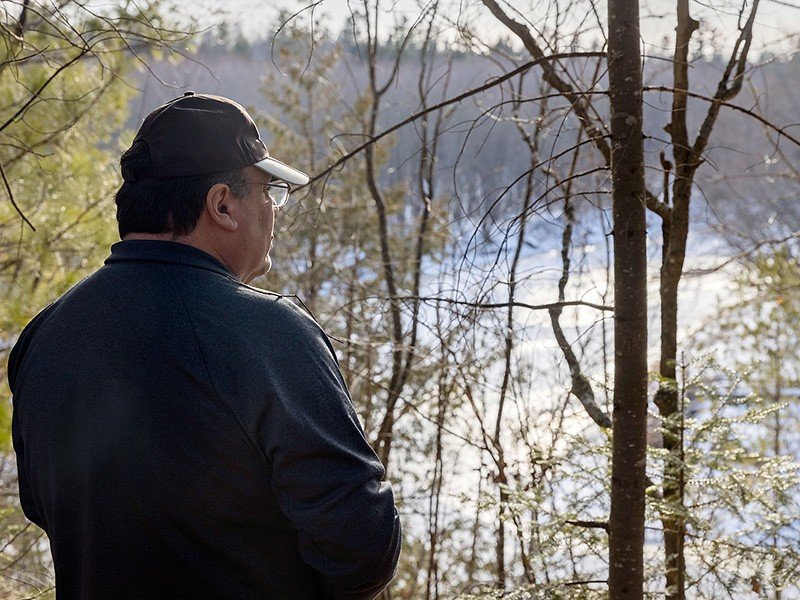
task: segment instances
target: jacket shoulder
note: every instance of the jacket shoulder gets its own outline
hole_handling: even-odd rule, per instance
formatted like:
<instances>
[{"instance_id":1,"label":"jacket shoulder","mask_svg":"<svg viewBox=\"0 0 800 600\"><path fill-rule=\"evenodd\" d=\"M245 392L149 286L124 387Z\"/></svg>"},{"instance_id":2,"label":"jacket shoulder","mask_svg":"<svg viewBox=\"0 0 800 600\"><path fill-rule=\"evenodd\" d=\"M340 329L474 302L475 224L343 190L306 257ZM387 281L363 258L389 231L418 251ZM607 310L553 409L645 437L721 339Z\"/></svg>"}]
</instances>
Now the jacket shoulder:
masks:
<instances>
[{"instance_id":1,"label":"jacket shoulder","mask_svg":"<svg viewBox=\"0 0 800 600\"><path fill-rule=\"evenodd\" d=\"M243 316L260 321L256 326L267 324L285 332L305 332L311 335L322 335L327 342L328 337L308 309L303 306L301 300L295 296L284 295L261 289L245 284L241 284L237 294L241 303L242 312Z\"/></svg>"},{"instance_id":2,"label":"jacket shoulder","mask_svg":"<svg viewBox=\"0 0 800 600\"><path fill-rule=\"evenodd\" d=\"M25 327L20 334L9 355L8 361L7 374L10 388L13 395L17 376L23 358L36 332L52 313L54 311L58 301L54 301L37 314Z\"/></svg>"}]
</instances>

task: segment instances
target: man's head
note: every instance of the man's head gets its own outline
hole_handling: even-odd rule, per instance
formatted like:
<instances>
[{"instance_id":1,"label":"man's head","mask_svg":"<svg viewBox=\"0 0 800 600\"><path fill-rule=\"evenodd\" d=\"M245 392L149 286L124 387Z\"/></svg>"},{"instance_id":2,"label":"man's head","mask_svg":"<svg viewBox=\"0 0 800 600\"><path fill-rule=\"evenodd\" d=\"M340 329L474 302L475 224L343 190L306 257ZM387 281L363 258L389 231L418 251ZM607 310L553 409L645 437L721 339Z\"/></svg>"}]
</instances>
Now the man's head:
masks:
<instances>
[{"instance_id":1,"label":"man's head","mask_svg":"<svg viewBox=\"0 0 800 600\"><path fill-rule=\"evenodd\" d=\"M277 205L275 201L285 195L288 185L303 185L309 181L305 174L269 156L252 119L240 105L226 98L188 93L155 110L146 118L129 149L122 155L121 164L124 183L116 195L117 214L120 236L124 239L171 239L195 246L217 257L235 274L246 282L270 269L269 254Z\"/></svg>"}]
</instances>

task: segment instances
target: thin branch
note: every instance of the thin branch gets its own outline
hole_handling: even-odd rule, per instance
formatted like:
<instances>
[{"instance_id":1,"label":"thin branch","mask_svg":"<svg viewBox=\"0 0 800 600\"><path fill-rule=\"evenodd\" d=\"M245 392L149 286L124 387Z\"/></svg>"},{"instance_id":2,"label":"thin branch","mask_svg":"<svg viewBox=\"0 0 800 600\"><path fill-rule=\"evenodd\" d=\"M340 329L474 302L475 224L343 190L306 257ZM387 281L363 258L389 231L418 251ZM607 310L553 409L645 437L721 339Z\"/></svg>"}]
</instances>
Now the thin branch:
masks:
<instances>
[{"instance_id":1,"label":"thin branch","mask_svg":"<svg viewBox=\"0 0 800 600\"><path fill-rule=\"evenodd\" d=\"M39 97L42 92L60 73L78 61L90 51L89 47L84 47L77 55L54 71L48 79L44 81L19 110L0 126L0 133L4 130L26 111Z\"/></svg>"},{"instance_id":2,"label":"thin branch","mask_svg":"<svg viewBox=\"0 0 800 600\"><path fill-rule=\"evenodd\" d=\"M740 30L740 34L736 42L728 64L720 81L712 103L700 127L699 132L694 144L690 150L688 158L690 164L699 164L699 160L708 142L722 103L730 100L736 96L741 90L748 55L751 45L756 14L758 10L759 0L753 0L749 16L744 26ZM730 78L734 68L736 72L731 83ZM746 5L746 0L741 8L743 12ZM739 45L743 46L739 53Z\"/></svg>"},{"instance_id":3,"label":"thin branch","mask_svg":"<svg viewBox=\"0 0 800 600\"><path fill-rule=\"evenodd\" d=\"M579 581L572 581L566 582L562 585L569 586L574 586L592 584L606 584L609 582L606 580L583 580Z\"/></svg>"},{"instance_id":4,"label":"thin branch","mask_svg":"<svg viewBox=\"0 0 800 600\"><path fill-rule=\"evenodd\" d=\"M705 95L688 91L681 91L688 96L724 106L743 113L755 119L799 147L800 147L800 139L797 138L785 132L785 129L791 126L795 126L798 124L791 124L783 127L779 127L753 111L738 105L729 102ZM646 92L655 91L673 93L678 92L675 88L664 86L645 86L642 90Z\"/></svg>"},{"instance_id":5,"label":"thin branch","mask_svg":"<svg viewBox=\"0 0 800 600\"><path fill-rule=\"evenodd\" d=\"M580 402L592 420L603 429L609 430L613 426L610 418L597 404L591 383L582 370L579 361L566 337L560 322L563 307L557 306L548 310L554 335L568 365L571 379L571 387L570 391ZM564 211L566 222L562 238L561 256L562 260L562 272L558 285L558 302L564 302L566 286L569 280L570 270L570 251L572 239L572 229L574 218L574 208L571 202L571 190L572 176L577 166L578 151L576 152L570 167L570 176L563 179L555 172L557 183L564 193L565 207ZM583 130L579 131L579 140Z\"/></svg>"},{"instance_id":6,"label":"thin branch","mask_svg":"<svg viewBox=\"0 0 800 600\"><path fill-rule=\"evenodd\" d=\"M727 259L715 266L704 269L696 269L690 270L685 273L686 276L702 276L718 272L730 264L737 261L748 258L759 249L765 246L769 246L780 245L792 240L800 239L800 231L795 232L782 238L776 239L763 240L757 243L748 250L735 255Z\"/></svg>"},{"instance_id":7,"label":"thin branch","mask_svg":"<svg viewBox=\"0 0 800 600\"><path fill-rule=\"evenodd\" d=\"M672 208L656 196L650 190L646 190L646 205L649 210L659 216L662 220L667 221L670 217Z\"/></svg>"},{"instance_id":8,"label":"thin branch","mask_svg":"<svg viewBox=\"0 0 800 600\"><path fill-rule=\"evenodd\" d=\"M602 311L614 311L613 306L604 305L578 300L564 301L542 304L531 304L517 301L513 302L505 302L489 303L470 301L465 301L442 297L428 296L396 296L397 300L419 301L425 303L443 303L474 308L482 310L489 310L513 307L518 308L524 308L530 310L548 310L570 306L584 306Z\"/></svg>"},{"instance_id":9,"label":"thin branch","mask_svg":"<svg viewBox=\"0 0 800 600\"><path fill-rule=\"evenodd\" d=\"M2 162L0 162L0 175L2 176L3 182L12 205L17 212L24 221L35 233L36 229L35 228L22 211L16 202L14 198L13 193L7 178L5 171L3 167Z\"/></svg>"},{"instance_id":10,"label":"thin branch","mask_svg":"<svg viewBox=\"0 0 800 600\"><path fill-rule=\"evenodd\" d=\"M558 60L566 58L581 58L604 57L606 53L598 52L568 52L545 56L535 60L529 61L516 69L486 83L449 99L443 101L417 112L377 134L341 157L328 167L309 180L309 185L322 178L379 140L404 126L417 120L426 114L436 111L497 86L519 74L528 70L535 66L546 63L552 60Z\"/></svg>"},{"instance_id":11,"label":"thin branch","mask_svg":"<svg viewBox=\"0 0 800 600\"><path fill-rule=\"evenodd\" d=\"M310 40L311 46L306 64L302 71L301 76L304 75L311 62L316 44L316 38L314 34L314 18L313 20L314 11L324 0L317 0L317 1L304 6L283 21L274 33L270 43L270 58L272 65L276 67L279 74L286 76L275 61L275 42L282 30L294 19L304 12L311 10L311 16L310 23L311 31Z\"/></svg>"},{"instance_id":12,"label":"thin branch","mask_svg":"<svg viewBox=\"0 0 800 600\"><path fill-rule=\"evenodd\" d=\"M602 529L608 532L609 524L608 526L608 521L602 521L580 520L566 520L564 523L580 527L591 528L595 528Z\"/></svg>"},{"instance_id":13,"label":"thin branch","mask_svg":"<svg viewBox=\"0 0 800 600\"><path fill-rule=\"evenodd\" d=\"M597 147L607 164L611 162L611 151L601 131L597 128L589 115L588 110L582 95L560 77L552 64L548 61L543 64L543 79L556 90L562 93L570 103L573 110L581 122L589 138L594 139ZM495 0L482 0L483 4L490 10L495 17L520 39L534 59L540 60L545 58L543 51L536 42L527 26L513 19L505 13ZM595 53L605 57L607 53Z\"/></svg>"}]
</instances>

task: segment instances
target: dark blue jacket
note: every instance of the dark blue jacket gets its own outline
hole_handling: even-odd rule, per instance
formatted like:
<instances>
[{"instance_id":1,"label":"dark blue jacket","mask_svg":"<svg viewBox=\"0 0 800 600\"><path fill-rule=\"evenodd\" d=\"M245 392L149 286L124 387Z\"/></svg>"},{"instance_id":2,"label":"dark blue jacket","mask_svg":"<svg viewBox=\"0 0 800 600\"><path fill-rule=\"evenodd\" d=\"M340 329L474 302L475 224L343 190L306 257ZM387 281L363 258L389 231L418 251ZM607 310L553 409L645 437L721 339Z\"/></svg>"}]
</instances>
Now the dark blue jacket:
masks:
<instances>
[{"instance_id":1,"label":"dark blue jacket","mask_svg":"<svg viewBox=\"0 0 800 600\"><path fill-rule=\"evenodd\" d=\"M399 557L401 532L390 487L380 482L385 472L364 437L328 339L316 323L290 301L241 283L213 257L192 247L172 242L126 241L115 244L104 266L38 315L22 333L9 358L9 379L14 401L13 439L18 461L20 496L25 514L48 533L53 554L58 599L246 598L373 598L391 579Z\"/></svg>"}]
</instances>

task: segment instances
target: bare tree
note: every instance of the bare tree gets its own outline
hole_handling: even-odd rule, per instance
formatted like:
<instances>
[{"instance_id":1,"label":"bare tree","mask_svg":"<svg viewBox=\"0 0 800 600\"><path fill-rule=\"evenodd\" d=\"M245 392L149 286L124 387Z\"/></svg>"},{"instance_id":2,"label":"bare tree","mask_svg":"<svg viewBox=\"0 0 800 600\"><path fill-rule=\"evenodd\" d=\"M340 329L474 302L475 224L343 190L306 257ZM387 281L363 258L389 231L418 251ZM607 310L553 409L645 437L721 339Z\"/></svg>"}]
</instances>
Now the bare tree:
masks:
<instances>
[{"instance_id":1,"label":"bare tree","mask_svg":"<svg viewBox=\"0 0 800 600\"><path fill-rule=\"evenodd\" d=\"M704 161L703 157L721 109L730 106L730 101L740 92L745 76L759 2L743 3L739 12L739 33L713 97L706 97L689 91L689 43L700 24L689 15L689 0L677 0L677 23L673 67L672 105L671 122L664 128L670 136L670 145L675 162L673 175L671 161L663 161L666 180L672 184L665 186L663 200L650 190L643 191L647 207L662 219L663 249L660 290L661 304L661 348L660 369L661 383L655 401L665 421L664 445L671 452L664 465L663 496L668 508L662 515L665 543L667 593L669 599L678 600L684 598L685 576L684 541L685 537L685 521L683 499L684 466L681 461L677 426L679 409L677 397L676 372L678 305L678 288L683 271L690 220L689 207L697 171ZM555 62L542 70L542 77L568 101L572 110L605 161L611 162L612 154L605 140L602 120L565 66ZM544 56L545 52L528 25L512 17L494 0L481 0L493 15L520 39L533 58ZM686 106L690 95L708 102L709 106L694 142L689 139ZM613 97L616 83L609 81L609 91ZM615 224L615 245L619 233ZM637 92L640 96L644 90L641 85ZM609 35L612 24L609 12ZM633 26L633 21L627 19L628 26ZM617 380L615 389L621 385Z\"/></svg>"},{"instance_id":2,"label":"bare tree","mask_svg":"<svg viewBox=\"0 0 800 600\"><path fill-rule=\"evenodd\" d=\"M639 0L610 0L608 6L608 58L612 145L611 161L614 240L614 303L615 307L613 444L611 483L611 509L609 523L609 595L612 600L643 597L643 560L647 415L647 280L644 165L641 55L639 48Z\"/></svg>"}]
</instances>

